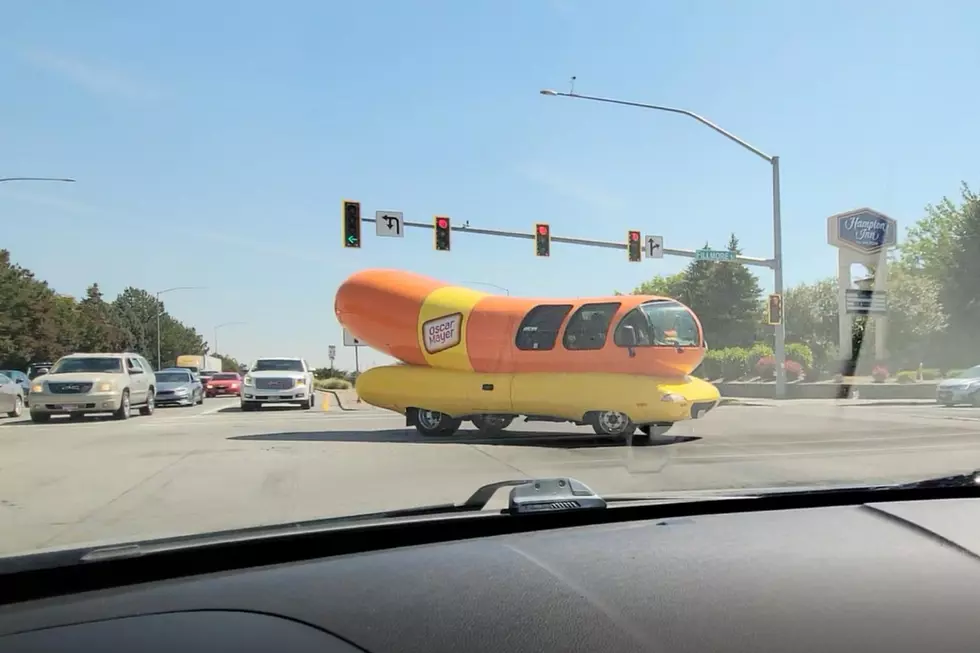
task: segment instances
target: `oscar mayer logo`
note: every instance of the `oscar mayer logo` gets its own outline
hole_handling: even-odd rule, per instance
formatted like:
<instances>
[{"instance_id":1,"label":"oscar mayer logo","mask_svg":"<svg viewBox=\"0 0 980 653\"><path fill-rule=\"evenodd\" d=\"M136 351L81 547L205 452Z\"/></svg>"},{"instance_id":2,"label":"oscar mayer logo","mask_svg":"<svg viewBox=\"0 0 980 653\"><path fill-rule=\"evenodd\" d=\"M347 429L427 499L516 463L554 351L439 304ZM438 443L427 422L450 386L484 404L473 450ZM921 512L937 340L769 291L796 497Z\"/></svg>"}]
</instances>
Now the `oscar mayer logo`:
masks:
<instances>
[{"instance_id":1,"label":"oscar mayer logo","mask_svg":"<svg viewBox=\"0 0 980 653\"><path fill-rule=\"evenodd\" d=\"M462 313L456 313L449 315L435 318L422 323L423 338L425 349L430 355L457 346L461 341L461 326L463 317Z\"/></svg>"}]
</instances>

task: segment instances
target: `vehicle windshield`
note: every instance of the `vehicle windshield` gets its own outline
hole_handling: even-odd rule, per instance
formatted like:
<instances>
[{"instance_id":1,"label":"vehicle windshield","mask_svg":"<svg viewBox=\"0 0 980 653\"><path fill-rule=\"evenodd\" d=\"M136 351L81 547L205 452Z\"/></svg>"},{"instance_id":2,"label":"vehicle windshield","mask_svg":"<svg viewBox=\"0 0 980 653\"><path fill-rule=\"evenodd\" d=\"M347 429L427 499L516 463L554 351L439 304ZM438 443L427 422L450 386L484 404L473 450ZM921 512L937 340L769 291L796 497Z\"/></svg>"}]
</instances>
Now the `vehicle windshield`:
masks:
<instances>
[{"instance_id":1,"label":"vehicle windshield","mask_svg":"<svg viewBox=\"0 0 980 653\"><path fill-rule=\"evenodd\" d=\"M972 379L980 379L980 365L978 365L965 370L956 375L957 378Z\"/></svg>"},{"instance_id":2,"label":"vehicle windshield","mask_svg":"<svg viewBox=\"0 0 980 653\"><path fill-rule=\"evenodd\" d=\"M122 373L122 363L121 359L113 357L69 357L60 359L48 372L49 375L80 373Z\"/></svg>"},{"instance_id":3,"label":"vehicle windshield","mask_svg":"<svg viewBox=\"0 0 980 653\"><path fill-rule=\"evenodd\" d=\"M192 379L189 373L183 372L157 372L155 375L156 380L161 383L190 383Z\"/></svg>"},{"instance_id":4,"label":"vehicle windshield","mask_svg":"<svg viewBox=\"0 0 980 653\"><path fill-rule=\"evenodd\" d=\"M0 393L0 554L286 522L464 500L477 486L510 478L573 477L604 495L897 483L980 468L980 134L974 112L980 2L841 3L601 2L587 0L322 2L302 0L296 8L256 3L21 2L4 3L3 102L0 169L0 369L28 371L29 381Z\"/></svg>"},{"instance_id":5,"label":"vehicle windshield","mask_svg":"<svg viewBox=\"0 0 980 653\"><path fill-rule=\"evenodd\" d=\"M290 371L303 372L303 366L301 361L288 359L262 359L255 362L251 370L252 372L271 371Z\"/></svg>"}]
</instances>

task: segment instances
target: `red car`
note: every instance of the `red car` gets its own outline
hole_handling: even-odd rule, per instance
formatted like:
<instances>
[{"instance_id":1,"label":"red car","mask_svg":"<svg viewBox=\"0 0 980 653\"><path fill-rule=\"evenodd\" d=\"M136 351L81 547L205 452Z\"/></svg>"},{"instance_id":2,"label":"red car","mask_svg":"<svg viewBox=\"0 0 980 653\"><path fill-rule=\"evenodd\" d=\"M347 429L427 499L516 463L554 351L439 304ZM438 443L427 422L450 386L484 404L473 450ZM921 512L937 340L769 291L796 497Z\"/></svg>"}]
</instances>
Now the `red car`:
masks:
<instances>
[{"instance_id":1,"label":"red car","mask_svg":"<svg viewBox=\"0 0 980 653\"><path fill-rule=\"evenodd\" d=\"M236 373L217 373L207 380L205 390L207 397L215 397L224 395L239 396L241 391L242 380L240 375Z\"/></svg>"}]
</instances>

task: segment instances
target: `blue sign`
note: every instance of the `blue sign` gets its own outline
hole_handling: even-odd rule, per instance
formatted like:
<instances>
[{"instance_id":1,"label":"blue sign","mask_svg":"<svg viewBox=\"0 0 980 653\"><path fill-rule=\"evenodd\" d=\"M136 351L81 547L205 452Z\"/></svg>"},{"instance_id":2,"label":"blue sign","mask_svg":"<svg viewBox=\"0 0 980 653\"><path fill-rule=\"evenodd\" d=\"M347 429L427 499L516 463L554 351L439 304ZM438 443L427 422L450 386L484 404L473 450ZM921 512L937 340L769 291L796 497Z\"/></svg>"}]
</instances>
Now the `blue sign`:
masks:
<instances>
[{"instance_id":1,"label":"blue sign","mask_svg":"<svg viewBox=\"0 0 980 653\"><path fill-rule=\"evenodd\" d=\"M847 246L863 253L872 254L895 245L897 241L896 235L896 223L893 219L870 209L862 209L856 211L840 214L832 218L836 223L835 244L839 246Z\"/></svg>"}]
</instances>

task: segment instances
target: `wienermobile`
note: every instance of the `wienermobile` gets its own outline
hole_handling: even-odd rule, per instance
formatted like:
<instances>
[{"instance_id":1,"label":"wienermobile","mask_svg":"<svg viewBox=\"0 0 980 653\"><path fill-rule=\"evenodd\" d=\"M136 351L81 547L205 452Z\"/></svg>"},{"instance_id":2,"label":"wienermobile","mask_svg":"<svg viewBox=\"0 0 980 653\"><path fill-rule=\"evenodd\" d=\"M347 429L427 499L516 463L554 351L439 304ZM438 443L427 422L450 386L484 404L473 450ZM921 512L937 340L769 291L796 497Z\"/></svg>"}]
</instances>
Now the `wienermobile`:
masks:
<instances>
[{"instance_id":1,"label":"wienermobile","mask_svg":"<svg viewBox=\"0 0 980 653\"><path fill-rule=\"evenodd\" d=\"M632 295L568 299L534 299L488 294L402 270L370 269L354 273L340 285L335 298L336 319L358 340L402 362L367 370L358 377L355 388L362 401L404 414L408 423L425 436L450 436L468 419L484 434L498 433L522 415L526 421L562 421L591 425L597 434L643 441L665 432L676 422L698 418L716 406L721 396L712 384L691 376L707 352L700 321L688 307L667 297Z\"/></svg>"}]
</instances>

